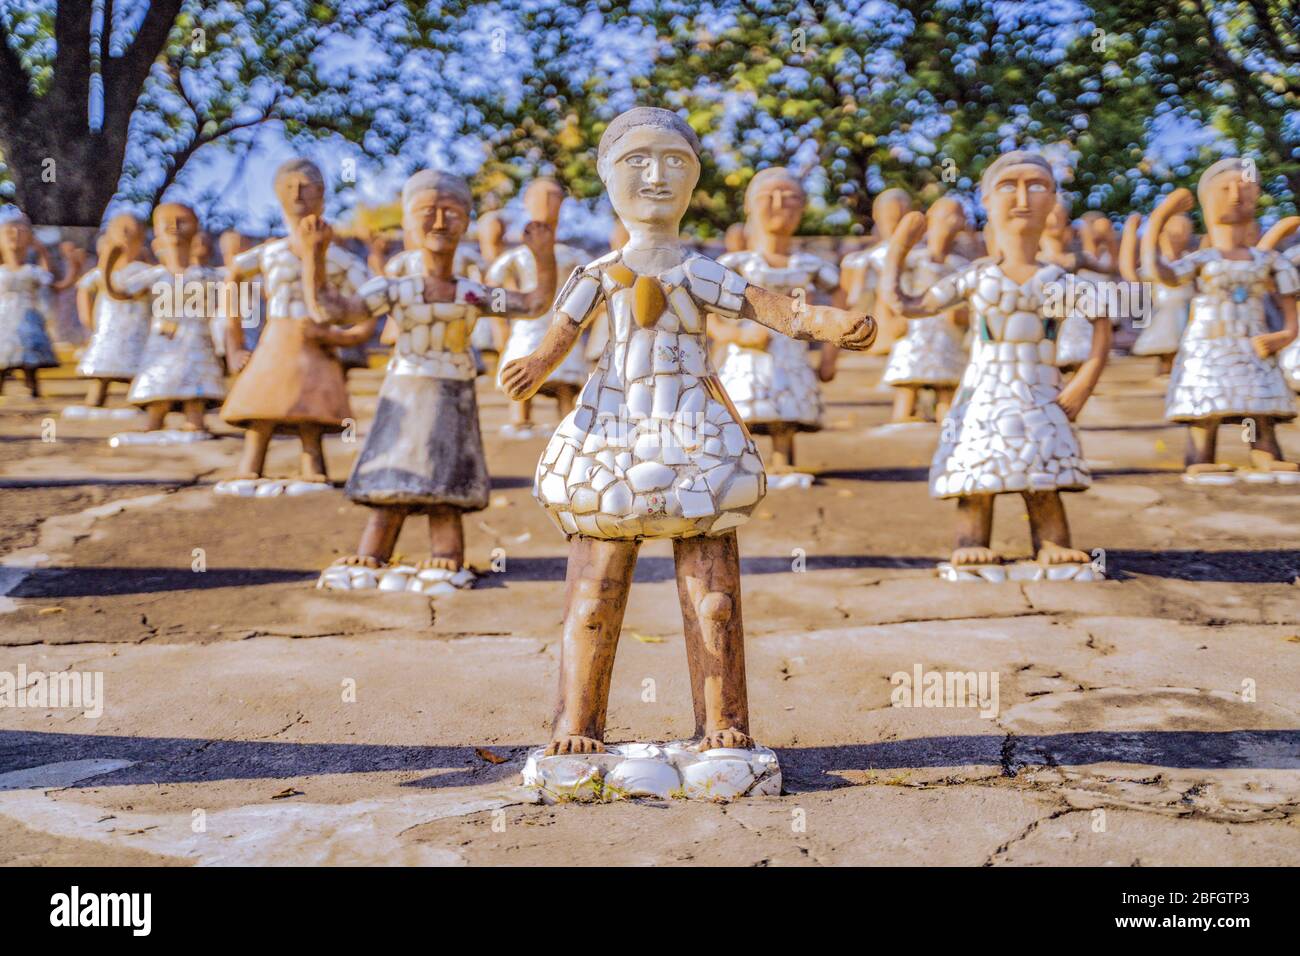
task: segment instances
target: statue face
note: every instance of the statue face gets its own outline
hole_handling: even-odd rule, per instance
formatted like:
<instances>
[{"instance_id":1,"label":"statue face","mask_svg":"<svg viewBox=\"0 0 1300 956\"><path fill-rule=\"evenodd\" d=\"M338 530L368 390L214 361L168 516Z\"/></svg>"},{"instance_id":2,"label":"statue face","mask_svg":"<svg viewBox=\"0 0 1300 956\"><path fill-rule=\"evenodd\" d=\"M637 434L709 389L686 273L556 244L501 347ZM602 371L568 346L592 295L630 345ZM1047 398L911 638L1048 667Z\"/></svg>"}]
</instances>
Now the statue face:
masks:
<instances>
[{"instance_id":1,"label":"statue face","mask_svg":"<svg viewBox=\"0 0 1300 956\"><path fill-rule=\"evenodd\" d=\"M193 212L187 207L177 204L165 203L158 206L155 210L153 221L155 236L155 249L174 249L186 246L192 249L194 238L198 231L198 222Z\"/></svg>"},{"instance_id":2,"label":"statue face","mask_svg":"<svg viewBox=\"0 0 1300 956\"><path fill-rule=\"evenodd\" d=\"M192 241L192 254L196 261L205 265L211 258L213 249L210 237L207 234L200 231L194 237Z\"/></svg>"},{"instance_id":3,"label":"statue face","mask_svg":"<svg viewBox=\"0 0 1300 956\"><path fill-rule=\"evenodd\" d=\"M299 218L309 215L319 215L323 212L324 200L324 185L305 173L298 171L290 171L279 176L275 183L276 194L286 217Z\"/></svg>"},{"instance_id":4,"label":"statue face","mask_svg":"<svg viewBox=\"0 0 1300 956\"><path fill-rule=\"evenodd\" d=\"M1237 225L1249 223L1254 221L1260 189L1257 181L1246 179L1238 170L1226 170L1212 179L1206 188L1202 212L1208 224Z\"/></svg>"},{"instance_id":5,"label":"statue face","mask_svg":"<svg viewBox=\"0 0 1300 956\"><path fill-rule=\"evenodd\" d=\"M433 252L454 252L469 225L469 214L461 199L448 192L434 188L420 191L412 198L404 211L404 231L409 231L413 238L418 238L418 247Z\"/></svg>"},{"instance_id":6,"label":"statue face","mask_svg":"<svg viewBox=\"0 0 1300 956\"><path fill-rule=\"evenodd\" d=\"M959 203L951 199L939 199L932 204L926 215L928 232L950 240L957 237L967 226L965 211Z\"/></svg>"},{"instance_id":7,"label":"statue face","mask_svg":"<svg viewBox=\"0 0 1300 956\"><path fill-rule=\"evenodd\" d=\"M655 127L643 126L631 130L620 138L609 155L608 177L605 184L616 215L626 225L657 225L669 227L675 233L688 206L700 172L700 164L689 144L678 134Z\"/></svg>"},{"instance_id":8,"label":"statue face","mask_svg":"<svg viewBox=\"0 0 1300 956\"><path fill-rule=\"evenodd\" d=\"M780 180L776 180L762 187L752 199L751 213L759 229L769 234L787 236L793 235L798 227L806 205L806 200L802 190L797 184Z\"/></svg>"},{"instance_id":9,"label":"statue face","mask_svg":"<svg viewBox=\"0 0 1300 956\"><path fill-rule=\"evenodd\" d=\"M1002 170L991 184L987 194L982 199L995 233L1000 236L1030 236L1036 241L1040 238L1049 217L1058 206L1054 180L1048 171L1035 164L1024 163L1009 166Z\"/></svg>"},{"instance_id":10,"label":"statue face","mask_svg":"<svg viewBox=\"0 0 1300 956\"><path fill-rule=\"evenodd\" d=\"M549 224L554 228L558 223L560 212L565 196L564 190L556 183L544 179L532 182L524 193L524 207L531 220Z\"/></svg>"},{"instance_id":11,"label":"statue face","mask_svg":"<svg viewBox=\"0 0 1300 956\"><path fill-rule=\"evenodd\" d=\"M884 239L890 238L904 215L911 211L911 201L902 191L892 191L886 194L882 194L873 205L872 214L874 222L874 230Z\"/></svg>"},{"instance_id":12,"label":"statue face","mask_svg":"<svg viewBox=\"0 0 1300 956\"><path fill-rule=\"evenodd\" d=\"M25 255L31 240L31 230L27 223L20 219L6 222L0 225L0 247L7 256L16 259L20 259Z\"/></svg>"}]
</instances>

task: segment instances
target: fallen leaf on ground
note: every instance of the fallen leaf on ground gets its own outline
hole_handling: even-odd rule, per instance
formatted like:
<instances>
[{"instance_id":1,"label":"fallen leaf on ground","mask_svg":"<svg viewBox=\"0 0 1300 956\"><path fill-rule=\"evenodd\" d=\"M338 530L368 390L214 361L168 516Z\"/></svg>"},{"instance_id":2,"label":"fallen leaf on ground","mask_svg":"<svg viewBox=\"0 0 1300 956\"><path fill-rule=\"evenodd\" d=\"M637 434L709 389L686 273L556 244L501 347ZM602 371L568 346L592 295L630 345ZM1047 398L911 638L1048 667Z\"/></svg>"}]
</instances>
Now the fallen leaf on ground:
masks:
<instances>
[{"instance_id":1,"label":"fallen leaf on ground","mask_svg":"<svg viewBox=\"0 0 1300 956\"><path fill-rule=\"evenodd\" d=\"M499 764L507 762L507 758L503 757L491 751L484 748L475 748L475 752L478 757L492 764Z\"/></svg>"}]
</instances>

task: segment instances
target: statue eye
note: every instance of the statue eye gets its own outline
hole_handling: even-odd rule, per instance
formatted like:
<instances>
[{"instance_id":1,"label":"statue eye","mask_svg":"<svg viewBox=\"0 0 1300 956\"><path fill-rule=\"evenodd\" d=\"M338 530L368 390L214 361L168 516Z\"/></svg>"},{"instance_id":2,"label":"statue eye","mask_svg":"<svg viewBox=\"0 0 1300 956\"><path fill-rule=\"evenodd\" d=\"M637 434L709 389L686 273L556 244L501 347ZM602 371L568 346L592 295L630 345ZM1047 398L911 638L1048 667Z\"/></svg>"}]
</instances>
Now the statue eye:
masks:
<instances>
[{"instance_id":1,"label":"statue eye","mask_svg":"<svg viewBox=\"0 0 1300 956\"><path fill-rule=\"evenodd\" d=\"M1012 193L1016 191L1016 184L1011 182L1002 182L997 187L997 191L1004 193Z\"/></svg>"},{"instance_id":2,"label":"statue eye","mask_svg":"<svg viewBox=\"0 0 1300 956\"><path fill-rule=\"evenodd\" d=\"M635 168L640 168L645 166L649 163L649 158L643 154L631 154L625 158L624 162Z\"/></svg>"},{"instance_id":3,"label":"statue eye","mask_svg":"<svg viewBox=\"0 0 1300 956\"><path fill-rule=\"evenodd\" d=\"M685 161L683 157L676 155L669 155L666 159L666 164L671 167L678 168L685 166Z\"/></svg>"},{"instance_id":4,"label":"statue eye","mask_svg":"<svg viewBox=\"0 0 1300 956\"><path fill-rule=\"evenodd\" d=\"M1029 191L1041 193L1047 191L1045 184L1036 182L1029 185Z\"/></svg>"}]
</instances>

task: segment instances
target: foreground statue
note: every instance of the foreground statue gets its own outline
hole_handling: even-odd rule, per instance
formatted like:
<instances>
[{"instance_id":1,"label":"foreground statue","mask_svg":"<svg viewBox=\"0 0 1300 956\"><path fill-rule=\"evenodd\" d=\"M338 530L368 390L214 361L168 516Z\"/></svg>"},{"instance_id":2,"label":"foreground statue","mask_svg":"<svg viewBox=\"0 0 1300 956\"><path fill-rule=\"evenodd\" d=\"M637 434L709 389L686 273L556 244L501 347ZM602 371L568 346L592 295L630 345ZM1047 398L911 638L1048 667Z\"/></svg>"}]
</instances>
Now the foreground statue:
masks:
<instances>
[{"instance_id":1,"label":"foreground statue","mask_svg":"<svg viewBox=\"0 0 1300 956\"><path fill-rule=\"evenodd\" d=\"M601 754L615 653L639 545L644 538L672 539L695 710L696 751L753 748L745 677L739 558L735 528L746 520L765 491L765 477L755 445L708 361L703 316L708 312L756 321L793 339L832 341L851 349L868 348L876 332L873 320L828 307L807 306L749 283L744 277L682 247L678 229L698 180L700 144L693 130L672 111L641 107L622 113L604 131L598 149L598 171L629 238L624 246L576 270L559 294L544 339L534 352L502 366L502 387L516 402L531 397L563 361L604 302L610 318L610 339L576 406L554 433L537 468L534 494L570 541L558 710L551 743L529 763L542 789L566 788L570 764L546 764L554 755ZM644 769L662 783L682 765L658 751ZM736 792L751 792L756 776Z\"/></svg>"},{"instance_id":2,"label":"foreground statue","mask_svg":"<svg viewBox=\"0 0 1300 956\"><path fill-rule=\"evenodd\" d=\"M1166 420L1189 425L1186 477L1192 482L1225 483L1235 480L1233 465L1216 461L1218 425L1241 421L1251 448L1252 469L1243 477L1263 481L1290 481L1297 477L1297 464L1285 460L1276 435L1276 422L1296 417L1295 402L1275 356L1297 337L1296 298L1300 285L1296 268L1275 250L1254 248L1259 183L1244 160L1222 159L1204 171L1198 183L1197 194L1208 236L1204 247L1170 264L1159 255L1159 242L1170 219L1193 208L1192 194L1184 189L1173 191L1154 211L1141 243L1143 277L1170 286L1196 284L1188 322L1170 377L1166 401ZM1271 294L1282 310L1283 329L1268 331L1264 299Z\"/></svg>"},{"instance_id":3,"label":"foreground statue","mask_svg":"<svg viewBox=\"0 0 1300 956\"><path fill-rule=\"evenodd\" d=\"M1006 580L1002 556L990 548L995 497L1016 492L1025 498L1036 565L1016 568L1017 575L1091 579L1091 556L1074 548L1060 492L1086 490L1092 480L1072 424L1095 387L1105 363L1111 339L1110 321L1097 318L1096 295L1091 296L1092 340L1090 354L1065 388L1055 361L1056 333L1064 316L1090 310L1070 307L1069 293L1087 291L1060 266L1039 261L1041 234L1056 204L1056 184L1049 164L1036 154L1018 151L1002 155L989 166L981 181L981 194L997 254L946 278L920 296L906 296L899 281L906 256L925 230L925 219L918 213L907 215L897 229L886 260L882 289L900 315L932 315L966 302L976 331L976 344L961 389L947 420L929 473L932 496L957 499L960 524L958 547L938 571L949 580Z\"/></svg>"}]
</instances>

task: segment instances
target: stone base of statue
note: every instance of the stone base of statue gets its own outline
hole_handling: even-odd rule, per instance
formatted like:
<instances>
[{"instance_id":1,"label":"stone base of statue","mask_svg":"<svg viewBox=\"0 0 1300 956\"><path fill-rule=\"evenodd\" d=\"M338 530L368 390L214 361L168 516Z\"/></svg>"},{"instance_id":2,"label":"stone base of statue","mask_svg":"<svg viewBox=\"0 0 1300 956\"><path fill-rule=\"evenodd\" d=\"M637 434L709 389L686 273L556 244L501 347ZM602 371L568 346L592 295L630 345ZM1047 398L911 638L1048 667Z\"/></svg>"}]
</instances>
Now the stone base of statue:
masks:
<instances>
[{"instance_id":1,"label":"stone base of statue","mask_svg":"<svg viewBox=\"0 0 1300 956\"><path fill-rule=\"evenodd\" d=\"M198 442L212 440L216 437L212 433L204 431L173 429L163 429L154 431L116 433L108 439L109 446L114 448L134 446L162 446L188 444Z\"/></svg>"},{"instance_id":2,"label":"stone base of statue","mask_svg":"<svg viewBox=\"0 0 1300 956\"><path fill-rule=\"evenodd\" d=\"M1271 484L1300 485L1300 471L1274 471L1250 469L1242 469L1237 471L1219 472L1184 473L1182 479L1184 483L1210 487L1235 485L1240 482L1252 484Z\"/></svg>"},{"instance_id":3,"label":"stone base of statue","mask_svg":"<svg viewBox=\"0 0 1300 956\"><path fill-rule=\"evenodd\" d=\"M64 408L60 414L63 419L73 421L95 421L108 420L119 421L134 420L143 414L139 408L129 406L125 407L107 407L80 405L72 405Z\"/></svg>"},{"instance_id":4,"label":"stone base of statue","mask_svg":"<svg viewBox=\"0 0 1300 956\"><path fill-rule=\"evenodd\" d=\"M680 798L721 802L748 796L779 796L783 779L776 754L768 748L740 749L721 748L697 752L685 741L660 744L627 743L609 746L606 753L545 756L544 747L530 752L523 773L524 786L537 788L543 802L598 802L642 798L659 799Z\"/></svg>"},{"instance_id":5,"label":"stone base of statue","mask_svg":"<svg viewBox=\"0 0 1300 956\"><path fill-rule=\"evenodd\" d=\"M789 472L780 474L768 473L766 483L768 491L783 489L808 489L812 487L815 480L812 474L800 472Z\"/></svg>"},{"instance_id":6,"label":"stone base of statue","mask_svg":"<svg viewBox=\"0 0 1300 956\"><path fill-rule=\"evenodd\" d=\"M466 567L453 572L442 568L420 569L412 565L391 565L376 569L360 565L334 564L324 570L317 582L317 589L334 590L374 590L423 594L429 596L445 595L473 587L477 579L473 571Z\"/></svg>"},{"instance_id":7,"label":"stone base of statue","mask_svg":"<svg viewBox=\"0 0 1300 956\"><path fill-rule=\"evenodd\" d=\"M1046 565L1031 560L999 564L986 564L954 565L949 562L938 563L936 570L942 580L953 582L987 582L991 583L1037 581L1063 581L1086 582L1105 580L1105 574L1092 563L1067 563Z\"/></svg>"},{"instance_id":8,"label":"stone base of statue","mask_svg":"<svg viewBox=\"0 0 1300 956\"><path fill-rule=\"evenodd\" d=\"M332 485L327 482L317 482L295 479L256 478L258 479L228 479L217 482L213 487L213 494L226 496L263 498L307 495L331 490Z\"/></svg>"}]
</instances>

